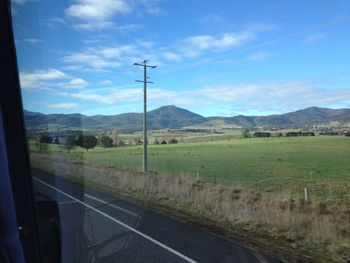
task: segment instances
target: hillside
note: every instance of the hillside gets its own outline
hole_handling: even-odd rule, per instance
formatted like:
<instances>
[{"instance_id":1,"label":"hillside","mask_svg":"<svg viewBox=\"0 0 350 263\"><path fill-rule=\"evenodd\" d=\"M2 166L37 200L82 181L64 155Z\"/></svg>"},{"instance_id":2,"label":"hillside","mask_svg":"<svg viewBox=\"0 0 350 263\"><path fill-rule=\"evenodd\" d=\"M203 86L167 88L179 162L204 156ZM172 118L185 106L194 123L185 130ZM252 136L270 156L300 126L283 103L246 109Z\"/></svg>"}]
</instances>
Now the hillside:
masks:
<instances>
[{"instance_id":1,"label":"hillside","mask_svg":"<svg viewBox=\"0 0 350 263\"><path fill-rule=\"evenodd\" d=\"M46 115L41 113L32 112L24 110L24 117L27 129L37 131L47 128L49 126L53 131L60 130L70 130L91 129L95 130L110 129L116 128L120 131L125 132L132 132L142 130L143 124L143 113L127 113L111 116L96 115L90 116L79 114L50 114ZM164 106L155 110L148 112L148 128L151 130L155 130L167 128L173 129L196 124L200 124L206 122L207 118L184 109L169 105L171 106Z\"/></svg>"},{"instance_id":2,"label":"hillside","mask_svg":"<svg viewBox=\"0 0 350 263\"><path fill-rule=\"evenodd\" d=\"M266 128L297 127L302 127L308 124L336 121L345 122L350 122L350 109L332 109L312 107L280 115L258 116L246 116L240 115L232 117L205 117L182 108L171 105L159 108L148 112L148 124L149 130L170 129L177 129L185 127L194 126L200 127L201 126L220 127L220 125L224 125L241 128L250 128L262 127ZM92 130L103 130L116 128L122 132L132 132L142 130L142 113L126 113L117 115L109 116L100 115L88 116L80 114L46 114L27 111L25 109L24 115L26 126L29 131L39 131L48 127L53 131L79 130L83 129Z\"/></svg>"},{"instance_id":3,"label":"hillside","mask_svg":"<svg viewBox=\"0 0 350 263\"><path fill-rule=\"evenodd\" d=\"M232 117L210 117L211 120L219 119L223 120L227 123L232 125L236 125L241 127L254 128L258 127L269 128L273 128L296 127L301 128L308 124L325 123L333 121L348 122L350 121L350 109L333 109L314 107L308 107L310 108L303 109L288 113L278 115L258 116L246 116L240 115Z\"/></svg>"}]
</instances>

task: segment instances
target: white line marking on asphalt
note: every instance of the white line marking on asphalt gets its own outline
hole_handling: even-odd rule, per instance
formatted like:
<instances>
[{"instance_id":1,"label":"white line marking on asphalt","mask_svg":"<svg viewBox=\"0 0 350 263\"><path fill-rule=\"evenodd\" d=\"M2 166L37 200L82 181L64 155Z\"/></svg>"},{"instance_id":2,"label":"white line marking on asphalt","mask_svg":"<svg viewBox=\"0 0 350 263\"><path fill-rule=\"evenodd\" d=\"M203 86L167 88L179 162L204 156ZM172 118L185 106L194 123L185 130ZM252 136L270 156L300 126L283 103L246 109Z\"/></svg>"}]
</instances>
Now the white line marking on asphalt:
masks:
<instances>
[{"instance_id":1,"label":"white line marking on asphalt","mask_svg":"<svg viewBox=\"0 0 350 263\"><path fill-rule=\"evenodd\" d=\"M145 234L136 229L135 229L124 223L101 211L86 203L70 195L59 189L58 189L35 177L32 178L64 195L81 204L108 218L116 223L117 223L131 231L139 235L157 245L174 254L188 262L194 263L198 262L194 260L175 250Z\"/></svg>"},{"instance_id":2,"label":"white line marking on asphalt","mask_svg":"<svg viewBox=\"0 0 350 263\"><path fill-rule=\"evenodd\" d=\"M116 209L124 212L136 217L140 216L139 215L133 212L118 206L114 204L110 204L108 205Z\"/></svg>"},{"instance_id":3,"label":"white line marking on asphalt","mask_svg":"<svg viewBox=\"0 0 350 263\"><path fill-rule=\"evenodd\" d=\"M100 202L104 204L106 204L111 207L116 209L133 216L135 217L139 217L137 216L139 215L131 211L121 207L114 204L110 204L107 202L101 199L96 197L89 194L84 194L86 198L87 197L96 201Z\"/></svg>"},{"instance_id":4,"label":"white line marking on asphalt","mask_svg":"<svg viewBox=\"0 0 350 263\"><path fill-rule=\"evenodd\" d=\"M94 200L100 202L104 204L107 204L108 202L101 199L88 194L84 194L84 196Z\"/></svg>"}]
</instances>

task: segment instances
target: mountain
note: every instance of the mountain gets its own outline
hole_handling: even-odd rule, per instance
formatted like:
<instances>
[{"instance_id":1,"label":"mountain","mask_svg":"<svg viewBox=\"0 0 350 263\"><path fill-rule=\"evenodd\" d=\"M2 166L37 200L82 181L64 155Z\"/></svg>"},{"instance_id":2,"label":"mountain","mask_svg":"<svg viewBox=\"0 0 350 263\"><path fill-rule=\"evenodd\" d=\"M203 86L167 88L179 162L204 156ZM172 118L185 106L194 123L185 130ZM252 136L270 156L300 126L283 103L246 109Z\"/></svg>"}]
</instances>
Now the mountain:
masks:
<instances>
[{"instance_id":1,"label":"mountain","mask_svg":"<svg viewBox=\"0 0 350 263\"><path fill-rule=\"evenodd\" d=\"M206 118L200 115L184 109L171 105L169 106L164 106L155 110L149 112L148 117L149 128L155 130L167 128L181 128L187 126L205 123L207 120Z\"/></svg>"},{"instance_id":2,"label":"mountain","mask_svg":"<svg viewBox=\"0 0 350 263\"><path fill-rule=\"evenodd\" d=\"M308 124L325 122L336 121L350 121L350 109L333 109L314 107L311 107L293 112L288 113L279 115L261 116L254 117L254 126L264 126L268 127L281 126L295 126L299 127Z\"/></svg>"},{"instance_id":3,"label":"mountain","mask_svg":"<svg viewBox=\"0 0 350 263\"><path fill-rule=\"evenodd\" d=\"M130 132L142 130L143 124L143 113L127 113L111 116L96 115L92 116L88 116L80 114L50 114L46 115L41 113L26 111L25 109L24 113L24 117L27 129L32 130L42 130L49 126L61 130L67 129L71 130L88 129L111 129L116 128L123 132ZM171 105L169 106L165 106L148 112L148 128L151 130L157 130L167 128L174 129L186 126L204 123L208 120L200 115L187 110Z\"/></svg>"},{"instance_id":4,"label":"mountain","mask_svg":"<svg viewBox=\"0 0 350 263\"><path fill-rule=\"evenodd\" d=\"M250 129L258 127L266 128L287 127L302 127L308 124L322 123L331 121L350 122L350 109L331 109L315 107L311 107L280 115L258 116L246 116L240 115L232 117L205 117L187 110L172 105L168 105L148 112L148 126L149 130L171 129L178 129L186 127L214 127L227 126L241 128L248 128ZM143 113L126 113L117 115L109 116L100 115L88 116L81 114L46 114L28 111L24 110L24 115L26 126L29 131L37 132L44 130L48 127L53 131L82 130L80 129L95 130L103 130L116 128L122 132L132 132L142 130Z\"/></svg>"}]
</instances>

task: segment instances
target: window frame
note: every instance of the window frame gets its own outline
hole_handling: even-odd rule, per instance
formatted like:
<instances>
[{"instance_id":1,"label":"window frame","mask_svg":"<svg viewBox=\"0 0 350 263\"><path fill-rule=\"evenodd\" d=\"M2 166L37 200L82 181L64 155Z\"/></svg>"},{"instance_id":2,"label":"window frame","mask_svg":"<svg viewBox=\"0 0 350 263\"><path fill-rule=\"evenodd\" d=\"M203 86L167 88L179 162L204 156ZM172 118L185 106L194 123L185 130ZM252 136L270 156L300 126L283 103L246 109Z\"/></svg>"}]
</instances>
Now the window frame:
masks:
<instances>
[{"instance_id":1,"label":"window frame","mask_svg":"<svg viewBox=\"0 0 350 263\"><path fill-rule=\"evenodd\" d=\"M2 79L0 90L0 101L3 123L3 129L6 145L8 170L10 177L17 221L20 231L20 237L22 244L26 262L38 263L42 262L39 243L37 226L33 186L31 178L30 163L25 131L22 102L20 90L20 86L13 32L10 0L0 0L0 34L1 38L0 45L0 67Z\"/></svg>"}]
</instances>

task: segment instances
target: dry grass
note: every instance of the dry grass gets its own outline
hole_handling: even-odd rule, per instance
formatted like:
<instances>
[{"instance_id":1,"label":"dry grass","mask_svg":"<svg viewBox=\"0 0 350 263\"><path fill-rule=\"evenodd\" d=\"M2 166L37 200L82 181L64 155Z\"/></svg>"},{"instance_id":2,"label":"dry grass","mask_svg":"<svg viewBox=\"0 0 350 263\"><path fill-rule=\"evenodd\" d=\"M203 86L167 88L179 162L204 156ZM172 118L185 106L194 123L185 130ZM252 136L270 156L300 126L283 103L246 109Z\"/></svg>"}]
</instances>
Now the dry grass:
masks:
<instances>
[{"instance_id":1,"label":"dry grass","mask_svg":"<svg viewBox=\"0 0 350 263\"><path fill-rule=\"evenodd\" d=\"M108 189L117 190L130 193L134 193L143 198L157 198L159 202L171 201L191 213L199 213L203 216L211 217L214 221L227 222L234 228L253 233L263 240L273 240L310 256L310 262L312 257L318 258L317 262L329 262L330 258L337 262L350 262L350 208L340 204L331 206L320 201L314 200L307 202L301 199L294 199L288 194L278 197L266 194L259 194L246 190L239 186L230 186L216 185L199 181L194 178L182 175L152 174L145 176L141 173L109 168L94 167L82 162L70 162L58 156L45 156L32 154L32 165L57 175L69 177L88 184L98 185Z\"/></svg>"}]
</instances>

